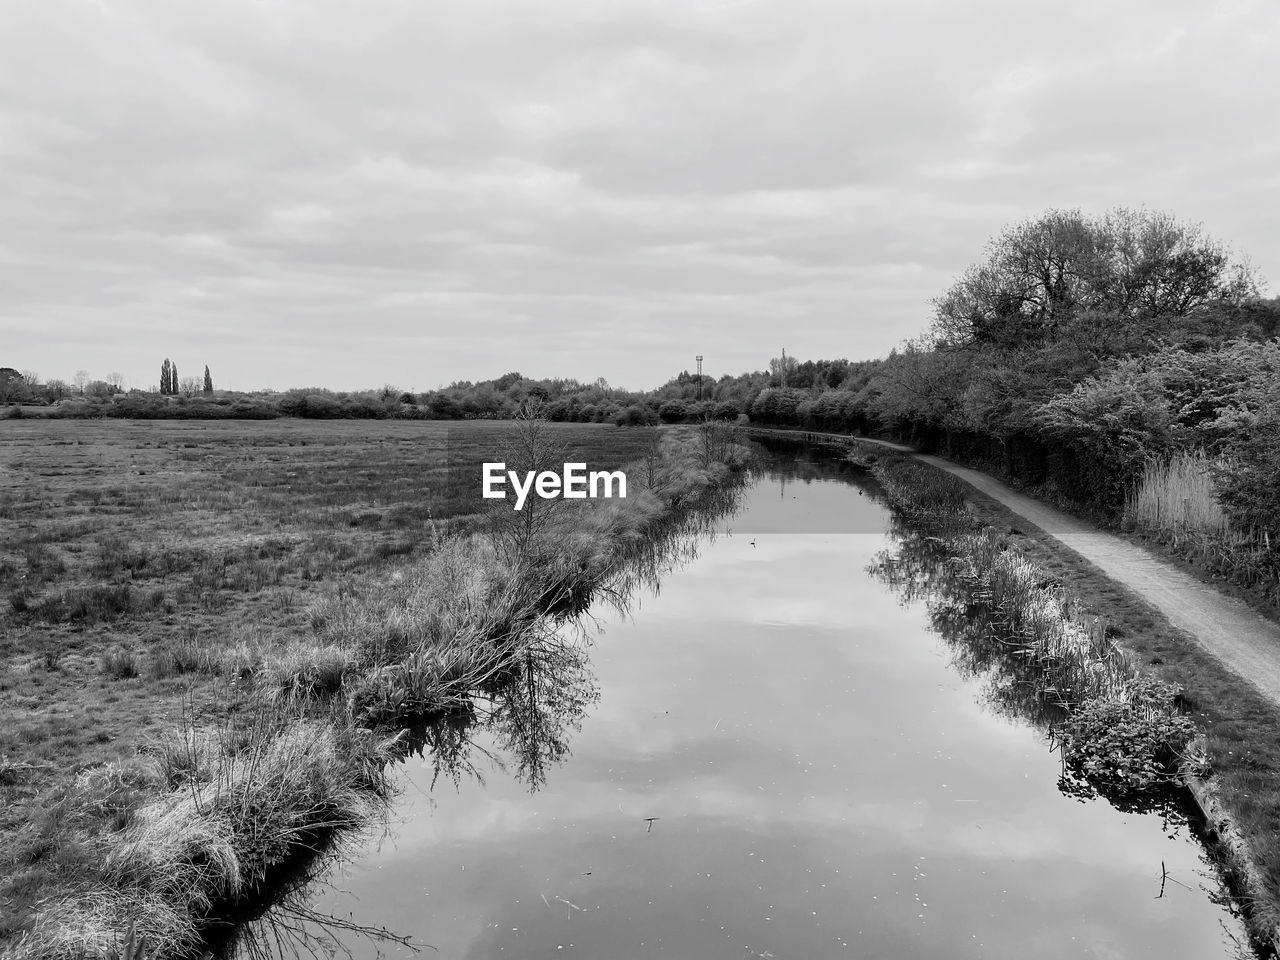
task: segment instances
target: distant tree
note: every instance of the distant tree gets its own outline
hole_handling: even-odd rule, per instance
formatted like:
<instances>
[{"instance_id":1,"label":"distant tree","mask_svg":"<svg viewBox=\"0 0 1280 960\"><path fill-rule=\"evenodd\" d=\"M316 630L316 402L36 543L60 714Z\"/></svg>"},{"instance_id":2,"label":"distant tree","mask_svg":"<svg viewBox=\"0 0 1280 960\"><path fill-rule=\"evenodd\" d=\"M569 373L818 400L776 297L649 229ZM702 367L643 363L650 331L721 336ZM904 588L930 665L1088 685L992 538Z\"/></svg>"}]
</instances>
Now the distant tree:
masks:
<instances>
[{"instance_id":1,"label":"distant tree","mask_svg":"<svg viewBox=\"0 0 1280 960\"><path fill-rule=\"evenodd\" d=\"M200 390L202 385L200 379L193 377L186 377L181 380L176 388L175 393L180 392L182 396L189 398L194 396Z\"/></svg>"},{"instance_id":2,"label":"distant tree","mask_svg":"<svg viewBox=\"0 0 1280 960\"><path fill-rule=\"evenodd\" d=\"M113 371L107 375L107 382L111 384L115 391L119 392L124 390L124 375L117 371Z\"/></svg>"},{"instance_id":3,"label":"distant tree","mask_svg":"<svg viewBox=\"0 0 1280 960\"><path fill-rule=\"evenodd\" d=\"M17 391L21 389L23 378L18 370L10 367L0 367L0 402L6 402L12 399Z\"/></svg>"},{"instance_id":4,"label":"distant tree","mask_svg":"<svg viewBox=\"0 0 1280 960\"><path fill-rule=\"evenodd\" d=\"M91 380L91 376L87 370L81 369L76 371L73 380L79 393L83 395L86 387Z\"/></svg>"},{"instance_id":5,"label":"distant tree","mask_svg":"<svg viewBox=\"0 0 1280 960\"><path fill-rule=\"evenodd\" d=\"M159 391L161 395L169 395L172 391L173 377L172 365L169 359L165 358L162 364Z\"/></svg>"},{"instance_id":6,"label":"distant tree","mask_svg":"<svg viewBox=\"0 0 1280 960\"><path fill-rule=\"evenodd\" d=\"M101 380L92 380L84 388L84 394L97 398L105 398L111 396L118 391L112 384L107 381Z\"/></svg>"},{"instance_id":7,"label":"distant tree","mask_svg":"<svg viewBox=\"0 0 1280 960\"><path fill-rule=\"evenodd\" d=\"M798 364L795 357L788 357L784 349L780 358L772 358L769 363L772 386L795 386L794 377Z\"/></svg>"},{"instance_id":8,"label":"distant tree","mask_svg":"<svg viewBox=\"0 0 1280 960\"><path fill-rule=\"evenodd\" d=\"M204 369L203 386L203 393L210 396L213 392L213 383L208 365L205 365Z\"/></svg>"},{"instance_id":9,"label":"distant tree","mask_svg":"<svg viewBox=\"0 0 1280 960\"><path fill-rule=\"evenodd\" d=\"M661 405L658 411L659 416L663 422L670 423L675 423L684 421L689 416L689 406L684 402L680 400L671 400Z\"/></svg>"},{"instance_id":10,"label":"distant tree","mask_svg":"<svg viewBox=\"0 0 1280 960\"><path fill-rule=\"evenodd\" d=\"M178 369L175 362L171 362L170 367L170 394L175 395L179 393L179 384Z\"/></svg>"}]
</instances>

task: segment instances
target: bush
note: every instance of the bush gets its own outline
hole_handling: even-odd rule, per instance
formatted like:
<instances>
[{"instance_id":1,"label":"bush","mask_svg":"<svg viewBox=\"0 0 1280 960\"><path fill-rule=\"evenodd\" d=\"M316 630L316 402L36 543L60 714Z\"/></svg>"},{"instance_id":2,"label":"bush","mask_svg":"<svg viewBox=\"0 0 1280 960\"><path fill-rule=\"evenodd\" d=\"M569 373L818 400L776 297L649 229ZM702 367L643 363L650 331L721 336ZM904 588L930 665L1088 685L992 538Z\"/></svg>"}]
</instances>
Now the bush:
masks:
<instances>
[{"instance_id":1,"label":"bush","mask_svg":"<svg viewBox=\"0 0 1280 960\"><path fill-rule=\"evenodd\" d=\"M614 418L615 424L619 426L653 426L659 422L657 414L650 408L637 404L633 404L619 411Z\"/></svg>"},{"instance_id":2,"label":"bush","mask_svg":"<svg viewBox=\"0 0 1280 960\"><path fill-rule=\"evenodd\" d=\"M1195 731L1190 719L1177 710L1174 687L1150 677L1138 677L1132 680L1121 697L1088 702L1072 713L1062 728L1065 757L1074 771L1090 781L1131 793L1149 792L1171 781L1176 775L1179 762Z\"/></svg>"}]
</instances>

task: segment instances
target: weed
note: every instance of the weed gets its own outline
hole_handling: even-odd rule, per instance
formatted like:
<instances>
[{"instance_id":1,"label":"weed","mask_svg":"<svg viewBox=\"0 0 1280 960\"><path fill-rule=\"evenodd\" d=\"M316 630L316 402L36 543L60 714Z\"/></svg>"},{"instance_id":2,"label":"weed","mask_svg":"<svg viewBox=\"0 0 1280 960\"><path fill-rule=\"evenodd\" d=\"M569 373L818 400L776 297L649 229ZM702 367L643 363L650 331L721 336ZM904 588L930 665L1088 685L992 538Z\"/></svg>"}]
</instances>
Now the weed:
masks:
<instances>
[{"instance_id":1,"label":"weed","mask_svg":"<svg viewBox=\"0 0 1280 960\"><path fill-rule=\"evenodd\" d=\"M103 673L112 679L120 680L133 678L139 676L138 659L134 652L121 648L113 648L105 653L102 658L101 665Z\"/></svg>"}]
</instances>

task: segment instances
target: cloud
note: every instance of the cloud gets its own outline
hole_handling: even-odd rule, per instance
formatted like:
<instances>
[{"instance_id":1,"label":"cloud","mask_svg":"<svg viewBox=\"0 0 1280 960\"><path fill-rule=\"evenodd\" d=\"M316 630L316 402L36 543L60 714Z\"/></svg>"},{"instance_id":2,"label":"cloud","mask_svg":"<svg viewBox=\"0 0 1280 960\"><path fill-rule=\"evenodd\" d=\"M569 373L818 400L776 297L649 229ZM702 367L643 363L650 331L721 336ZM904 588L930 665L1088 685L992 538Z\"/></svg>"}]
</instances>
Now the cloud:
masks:
<instances>
[{"instance_id":1,"label":"cloud","mask_svg":"<svg viewBox=\"0 0 1280 960\"><path fill-rule=\"evenodd\" d=\"M194 5L147 0L21 0L9 13L0 45L0 207L8 230L0 246L0 322L8 363L58 377L77 367L121 369L145 383L162 354L213 366L221 384L428 385L516 370L650 387L704 353L714 374L761 367L782 347L799 356L874 356L927 325L928 303L1004 224L1055 205L1100 210L1117 203L1172 209L1250 253L1264 275L1280 276L1280 245L1257 199L1273 189L1280 138L1265 125L1280 97L1272 51L1280 16L1268 3L1138 3L1117 12L1094 0L1065 9L995 0L961 6L934 2L604 0L443 2L292 0ZM265 343L291 345L283 356L254 349Z\"/></svg>"}]
</instances>

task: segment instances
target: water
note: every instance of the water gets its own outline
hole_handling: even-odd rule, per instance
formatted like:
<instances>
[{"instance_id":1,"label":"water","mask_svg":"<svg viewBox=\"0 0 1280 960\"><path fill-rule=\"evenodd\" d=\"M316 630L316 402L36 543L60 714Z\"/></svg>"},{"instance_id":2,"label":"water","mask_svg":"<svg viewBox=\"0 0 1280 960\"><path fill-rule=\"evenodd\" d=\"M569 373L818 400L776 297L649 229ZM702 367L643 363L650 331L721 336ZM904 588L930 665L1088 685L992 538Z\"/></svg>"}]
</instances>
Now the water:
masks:
<instances>
[{"instance_id":1,"label":"water","mask_svg":"<svg viewBox=\"0 0 1280 960\"><path fill-rule=\"evenodd\" d=\"M1229 957L1242 955L1246 935L1221 902L1201 850L1175 811L1122 812L1099 798L1084 803L1059 791L1060 764L1040 727L989 699L990 679L956 666L957 649L933 627L939 611L873 572L886 550L900 553L885 506L831 464L808 460L760 479L724 531L625 615L604 611L587 663L568 656L500 704L488 728L435 733L453 746L407 762L394 825L386 837L357 853L309 902L312 910L412 937L441 958L706 958L992 958ZM358 957L409 954L405 947L310 922L308 928Z\"/></svg>"}]
</instances>

